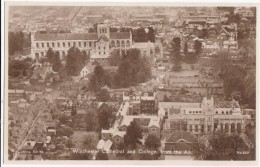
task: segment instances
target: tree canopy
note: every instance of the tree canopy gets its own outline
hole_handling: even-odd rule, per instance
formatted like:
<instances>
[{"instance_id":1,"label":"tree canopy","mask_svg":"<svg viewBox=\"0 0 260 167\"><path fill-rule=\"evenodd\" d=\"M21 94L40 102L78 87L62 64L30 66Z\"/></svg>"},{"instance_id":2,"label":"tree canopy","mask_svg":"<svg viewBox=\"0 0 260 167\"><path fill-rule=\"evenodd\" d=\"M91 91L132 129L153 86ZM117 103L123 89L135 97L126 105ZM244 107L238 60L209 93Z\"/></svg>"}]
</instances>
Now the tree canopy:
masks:
<instances>
[{"instance_id":1,"label":"tree canopy","mask_svg":"<svg viewBox=\"0 0 260 167\"><path fill-rule=\"evenodd\" d=\"M119 77L119 79L115 78L120 83L120 87L127 87L135 85L139 83L142 83L146 81L151 78L151 70L150 66L149 61L145 56L141 56L140 54L140 50L136 49L132 49L124 56L123 56L122 60L120 63L118 68L116 77Z\"/></svg>"},{"instance_id":2,"label":"tree canopy","mask_svg":"<svg viewBox=\"0 0 260 167\"><path fill-rule=\"evenodd\" d=\"M148 148L152 149L156 149L161 146L160 140L157 136L153 135L148 135L148 136L145 141L145 146Z\"/></svg>"},{"instance_id":3,"label":"tree canopy","mask_svg":"<svg viewBox=\"0 0 260 167\"><path fill-rule=\"evenodd\" d=\"M170 49L171 55L171 60L174 64L173 69L175 71L180 71L182 69L181 62L181 51L180 53L181 45L181 39L178 37L174 37L171 43L171 51Z\"/></svg>"},{"instance_id":4,"label":"tree canopy","mask_svg":"<svg viewBox=\"0 0 260 167\"><path fill-rule=\"evenodd\" d=\"M140 138L141 140L142 138L142 134L140 126L134 121L133 120L127 128L126 135L125 133L124 139L124 143L127 148L135 149L137 145L137 144L141 144Z\"/></svg>"},{"instance_id":5,"label":"tree canopy","mask_svg":"<svg viewBox=\"0 0 260 167\"><path fill-rule=\"evenodd\" d=\"M24 44L25 39L24 34L24 33L20 31L18 32L9 32L8 35L8 46L9 54L12 55L16 52L18 51L22 51Z\"/></svg>"},{"instance_id":6,"label":"tree canopy","mask_svg":"<svg viewBox=\"0 0 260 167\"><path fill-rule=\"evenodd\" d=\"M74 46L72 47L68 50L68 54L66 58L66 70L68 74L72 76L76 76L79 75L80 71L81 71L85 64L85 60L86 60L83 54L77 47Z\"/></svg>"}]
</instances>

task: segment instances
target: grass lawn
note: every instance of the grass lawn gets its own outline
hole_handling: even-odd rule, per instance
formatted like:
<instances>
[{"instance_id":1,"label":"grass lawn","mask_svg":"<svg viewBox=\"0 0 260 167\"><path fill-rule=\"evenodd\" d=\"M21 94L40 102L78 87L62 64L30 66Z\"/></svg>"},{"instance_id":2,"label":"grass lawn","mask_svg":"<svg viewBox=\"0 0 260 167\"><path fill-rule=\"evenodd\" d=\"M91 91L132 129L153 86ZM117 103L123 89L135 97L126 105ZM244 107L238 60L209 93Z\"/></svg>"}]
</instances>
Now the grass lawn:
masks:
<instances>
[{"instance_id":1,"label":"grass lawn","mask_svg":"<svg viewBox=\"0 0 260 167\"><path fill-rule=\"evenodd\" d=\"M94 146L96 149L96 146L98 142L98 134L95 132L78 131L75 131L73 135L71 137L72 142L75 144L75 148L82 149L93 149ZM88 146L92 148L85 148L84 140L85 141L87 140L85 139L90 139L89 142Z\"/></svg>"}]
</instances>

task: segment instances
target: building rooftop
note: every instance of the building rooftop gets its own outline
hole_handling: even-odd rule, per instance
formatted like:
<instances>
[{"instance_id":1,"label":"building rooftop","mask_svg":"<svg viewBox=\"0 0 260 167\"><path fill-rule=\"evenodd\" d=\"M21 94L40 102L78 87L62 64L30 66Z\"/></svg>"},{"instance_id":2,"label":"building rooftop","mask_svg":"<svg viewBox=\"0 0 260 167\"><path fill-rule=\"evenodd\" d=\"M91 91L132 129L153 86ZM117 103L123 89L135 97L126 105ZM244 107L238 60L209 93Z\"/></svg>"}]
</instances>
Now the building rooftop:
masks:
<instances>
[{"instance_id":1,"label":"building rooftop","mask_svg":"<svg viewBox=\"0 0 260 167\"><path fill-rule=\"evenodd\" d=\"M35 36L35 41L47 41L64 40L98 40L98 38L97 33L63 33L47 34L42 34L36 33Z\"/></svg>"},{"instance_id":2,"label":"building rooftop","mask_svg":"<svg viewBox=\"0 0 260 167\"><path fill-rule=\"evenodd\" d=\"M159 102L158 105L159 108L173 108L177 109L182 108L188 108L186 107L191 108L200 108L200 105L202 104L198 103L194 103L178 102Z\"/></svg>"},{"instance_id":3,"label":"building rooftop","mask_svg":"<svg viewBox=\"0 0 260 167\"><path fill-rule=\"evenodd\" d=\"M130 39L130 32L111 32L110 35L110 39Z\"/></svg>"},{"instance_id":4,"label":"building rooftop","mask_svg":"<svg viewBox=\"0 0 260 167\"><path fill-rule=\"evenodd\" d=\"M183 141L187 143L193 143L197 142L197 140L194 135L188 132L175 132L173 133L172 133L168 136L166 138L166 142L176 143L180 142L184 142Z\"/></svg>"}]
</instances>

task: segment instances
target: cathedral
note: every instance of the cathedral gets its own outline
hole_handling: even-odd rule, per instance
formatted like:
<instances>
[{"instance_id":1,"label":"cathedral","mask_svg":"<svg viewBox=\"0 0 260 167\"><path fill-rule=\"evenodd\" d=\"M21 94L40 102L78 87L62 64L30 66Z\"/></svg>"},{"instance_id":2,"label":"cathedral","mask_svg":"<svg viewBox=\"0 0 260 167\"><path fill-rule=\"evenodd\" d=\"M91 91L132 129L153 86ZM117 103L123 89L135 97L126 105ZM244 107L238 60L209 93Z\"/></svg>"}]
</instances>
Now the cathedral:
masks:
<instances>
[{"instance_id":1,"label":"cathedral","mask_svg":"<svg viewBox=\"0 0 260 167\"><path fill-rule=\"evenodd\" d=\"M38 59L45 56L49 48L52 48L54 51L59 53L61 60L63 60L67 54L68 50L73 46L78 47L81 51L85 51L89 55L92 60L104 60L109 57L111 52L115 50L119 53L125 52L132 47L132 36L131 31L127 32L110 32L110 28L108 24L97 24L97 33L57 33L53 34L49 33L42 34L37 32L31 32L31 53L36 60L40 60Z\"/></svg>"}]
</instances>

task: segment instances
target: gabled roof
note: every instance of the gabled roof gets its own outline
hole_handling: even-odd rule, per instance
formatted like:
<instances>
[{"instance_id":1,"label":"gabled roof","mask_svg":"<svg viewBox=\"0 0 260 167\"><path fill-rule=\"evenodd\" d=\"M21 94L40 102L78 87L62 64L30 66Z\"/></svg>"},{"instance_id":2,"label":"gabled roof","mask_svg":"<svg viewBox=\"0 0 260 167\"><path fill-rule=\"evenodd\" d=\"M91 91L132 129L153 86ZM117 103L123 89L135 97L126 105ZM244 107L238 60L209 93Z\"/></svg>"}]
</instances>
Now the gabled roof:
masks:
<instances>
[{"instance_id":1,"label":"gabled roof","mask_svg":"<svg viewBox=\"0 0 260 167\"><path fill-rule=\"evenodd\" d=\"M188 132L173 132L166 138L166 142L171 143L176 143L180 142L185 141L184 143L193 143L197 142L197 140L194 135Z\"/></svg>"},{"instance_id":2,"label":"gabled roof","mask_svg":"<svg viewBox=\"0 0 260 167\"><path fill-rule=\"evenodd\" d=\"M37 41L47 41L64 40L98 40L98 38L97 33L63 33L47 34L42 34L36 33L35 36L34 40Z\"/></svg>"},{"instance_id":3,"label":"gabled roof","mask_svg":"<svg viewBox=\"0 0 260 167\"><path fill-rule=\"evenodd\" d=\"M111 32L110 35L110 39L130 39L130 32Z\"/></svg>"}]
</instances>

